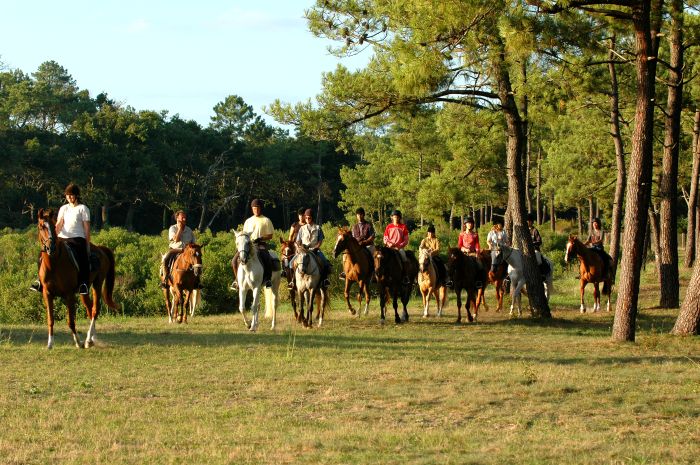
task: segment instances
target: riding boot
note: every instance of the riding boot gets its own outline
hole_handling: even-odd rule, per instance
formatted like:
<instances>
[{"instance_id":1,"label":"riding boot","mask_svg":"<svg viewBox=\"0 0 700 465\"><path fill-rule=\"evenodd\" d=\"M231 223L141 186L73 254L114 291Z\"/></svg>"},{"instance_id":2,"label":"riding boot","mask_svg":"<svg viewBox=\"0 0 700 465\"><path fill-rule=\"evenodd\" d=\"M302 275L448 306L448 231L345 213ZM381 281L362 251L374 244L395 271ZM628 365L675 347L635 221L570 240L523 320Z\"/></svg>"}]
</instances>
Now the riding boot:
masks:
<instances>
[{"instance_id":1,"label":"riding boot","mask_svg":"<svg viewBox=\"0 0 700 465\"><path fill-rule=\"evenodd\" d=\"M266 249L258 249L258 255L264 270L263 275L263 283L264 287L268 288L272 287L271 279L272 269L272 261L271 257Z\"/></svg>"}]
</instances>

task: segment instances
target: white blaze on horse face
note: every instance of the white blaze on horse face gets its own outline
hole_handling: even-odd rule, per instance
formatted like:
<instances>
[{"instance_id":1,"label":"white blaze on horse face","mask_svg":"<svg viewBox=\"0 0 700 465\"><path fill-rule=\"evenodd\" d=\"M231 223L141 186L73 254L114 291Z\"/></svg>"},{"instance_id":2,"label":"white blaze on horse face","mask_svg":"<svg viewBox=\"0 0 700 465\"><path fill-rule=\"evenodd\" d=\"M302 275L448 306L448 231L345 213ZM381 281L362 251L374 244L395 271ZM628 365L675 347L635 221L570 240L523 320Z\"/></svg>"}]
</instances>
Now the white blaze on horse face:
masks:
<instances>
[{"instance_id":1,"label":"white blaze on horse face","mask_svg":"<svg viewBox=\"0 0 700 465\"><path fill-rule=\"evenodd\" d=\"M567 242L565 256L565 263L568 263L568 261L570 250L572 246L572 244L571 242Z\"/></svg>"}]
</instances>

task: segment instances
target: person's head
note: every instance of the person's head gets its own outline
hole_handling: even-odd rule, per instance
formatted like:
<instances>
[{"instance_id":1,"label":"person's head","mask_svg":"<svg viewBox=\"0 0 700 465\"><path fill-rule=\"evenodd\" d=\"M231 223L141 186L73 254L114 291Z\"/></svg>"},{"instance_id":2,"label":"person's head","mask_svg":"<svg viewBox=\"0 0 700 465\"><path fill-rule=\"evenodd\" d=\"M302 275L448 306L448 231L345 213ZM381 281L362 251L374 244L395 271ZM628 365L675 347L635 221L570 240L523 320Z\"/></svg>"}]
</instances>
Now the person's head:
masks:
<instances>
[{"instance_id":1,"label":"person's head","mask_svg":"<svg viewBox=\"0 0 700 465\"><path fill-rule=\"evenodd\" d=\"M364 208L360 207L356 209L356 217L358 222L363 222L365 218L365 212Z\"/></svg>"},{"instance_id":2,"label":"person's head","mask_svg":"<svg viewBox=\"0 0 700 465\"><path fill-rule=\"evenodd\" d=\"M304 213L304 217L305 223L309 224L313 224L314 220L313 215L313 210L309 208L310 209L306 209Z\"/></svg>"},{"instance_id":3,"label":"person's head","mask_svg":"<svg viewBox=\"0 0 700 465\"><path fill-rule=\"evenodd\" d=\"M186 224L187 217L185 212L183 210L179 210L175 212L174 217L176 222L179 223Z\"/></svg>"},{"instance_id":4,"label":"person's head","mask_svg":"<svg viewBox=\"0 0 700 465\"><path fill-rule=\"evenodd\" d=\"M465 226L466 224L466 230L470 231L474 229L475 223L474 218L470 216L466 220Z\"/></svg>"},{"instance_id":5,"label":"person's head","mask_svg":"<svg viewBox=\"0 0 700 465\"><path fill-rule=\"evenodd\" d=\"M430 225L427 229L428 237L433 238L435 237L435 229L434 225Z\"/></svg>"},{"instance_id":6,"label":"person's head","mask_svg":"<svg viewBox=\"0 0 700 465\"><path fill-rule=\"evenodd\" d=\"M302 207L297 210L298 219L300 223L303 223L305 209L306 208Z\"/></svg>"},{"instance_id":7,"label":"person's head","mask_svg":"<svg viewBox=\"0 0 700 465\"><path fill-rule=\"evenodd\" d=\"M391 214L391 219L393 224L400 224L402 220L402 215L400 211L398 210L393 210Z\"/></svg>"},{"instance_id":8,"label":"person's head","mask_svg":"<svg viewBox=\"0 0 700 465\"><path fill-rule=\"evenodd\" d=\"M529 226L533 226L532 225L535 219L535 215L532 213L528 213L527 218L528 227Z\"/></svg>"},{"instance_id":9,"label":"person's head","mask_svg":"<svg viewBox=\"0 0 700 465\"><path fill-rule=\"evenodd\" d=\"M592 224L593 228L597 230L599 230L603 227L602 226L600 218L597 218L597 217L593 219Z\"/></svg>"},{"instance_id":10,"label":"person's head","mask_svg":"<svg viewBox=\"0 0 700 465\"><path fill-rule=\"evenodd\" d=\"M80 190L77 185L73 183L69 183L66 187L64 191L64 196L65 194L66 199L70 204L74 205L80 202Z\"/></svg>"},{"instance_id":11,"label":"person's head","mask_svg":"<svg viewBox=\"0 0 700 465\"><path fill-rule=\"evenodd\" d=\"M502 230L503 228L503 220L499 218L493 220L493 228L498 231Z\"/></svg>"},{"instance_id":12,"label":"person's head","mask_svg":"<svg viewBox=\"0 0 700 465\"><path fill-rule=\"evenodd\" d=\"M253 199L251 203L251 209L254 215L255 216L259 216L262 214L262 210L264 205L261 199Z\"/></svg>"}]
</instances>

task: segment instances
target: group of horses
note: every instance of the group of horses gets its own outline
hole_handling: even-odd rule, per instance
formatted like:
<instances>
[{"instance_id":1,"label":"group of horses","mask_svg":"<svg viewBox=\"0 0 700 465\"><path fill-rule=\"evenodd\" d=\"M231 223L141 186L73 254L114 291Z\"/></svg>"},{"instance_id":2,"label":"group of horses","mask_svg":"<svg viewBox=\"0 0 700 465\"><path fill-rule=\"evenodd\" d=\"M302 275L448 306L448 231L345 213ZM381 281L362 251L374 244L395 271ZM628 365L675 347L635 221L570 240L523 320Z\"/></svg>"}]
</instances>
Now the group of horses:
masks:
<instances>
[{"instance_id":1,"label":"group of horses","mask_svg":"<svg viewBox=\"0 0 700 465\"><path fill-rule=\"evenodd\" d=\"M370 282L377 281L380 306L380 321L384 323L388 301L392 302L396 323L408 322L409 317L407 309L414 283L418 283L423 299L423 317L429 316L429 302L432 294L437 301L437 315L441 316L447 301L447 284L440 281L435 262L427 250L419 250L418 258L407 250L405 262L396 250L381 246L372 253L358 243L347 228L339 228L333 252L336 258L342 253L345 278L344 297L350 313L357 314L349 298L353 282L358 284L358 304L364 303L363 313L367 316L371 299ZM236 274L239 292L239 310L248 329L254 332L258 326L261 289L265 292L266 317L272 320L271 329L275 329L278 293L282 272L286 276L295 319L308 328L314 324L313 310L316 305L316 319L320 327L330 301L328 291L321 281L321 265L315 254L297 243L281 240L280 255L270 254L283 265L272 272L272 287L263 287L263 267L249 233L236 232L236 245L239 255L239 266ZM109 308L118 308L113 298L115 275L115 256L109 248L91 244L91 271L92 299L88 294L80 296L91 322L83 345L75 328L76 303L75 294L78 287L77 264L68 246L55 232L55 216L53 211L41 209L38 213L38 237L41 248L39 274L48 322L48 348L53 348L54 298L62 297L68 310L68 324L76 347L93 346L101 296ZM462 291L466 292L465 310L469 322L476 321L481 303L487 309L484 292L489 283L496 288L497 312L503 308L504 280L511 279L511 316L515 307L521 315L520 297L525 281L523 271L523 253L503 245L494 256L493 265L490 251L483 251L478 259L455 248L448 249L447 270L457 298L457 324L462 322ZM164 294L169 321L187 322L201 298L199 290L202 271L202 246L189 243L174 261L169 273ZM603 283L602 293L608 296L607 310L610 310L610 296L614 279L614 268L611 260L587 247L571 234L566 247L565 261L569 262L576 257L580 260L581 312L585 312L584 289L589 282L594 285L594 311L600 310L600 296L599 283ZM548 298L552 291L552 263L545 257L550 271L544 278L545 293ZM245 318L246 293L252 291L251 322ZM399 299L403 307L402 315L398 311Z\"/></svg>"}]
</instances>

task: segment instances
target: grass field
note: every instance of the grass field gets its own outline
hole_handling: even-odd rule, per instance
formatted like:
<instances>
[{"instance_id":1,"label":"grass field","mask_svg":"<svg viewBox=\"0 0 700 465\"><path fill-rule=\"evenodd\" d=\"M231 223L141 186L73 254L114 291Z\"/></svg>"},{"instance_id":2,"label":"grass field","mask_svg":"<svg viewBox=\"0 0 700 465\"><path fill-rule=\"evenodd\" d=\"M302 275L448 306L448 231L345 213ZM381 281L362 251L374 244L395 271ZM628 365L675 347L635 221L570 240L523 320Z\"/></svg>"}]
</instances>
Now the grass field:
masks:
<instances>
[{"instance_id":1,"label":"grass field","mask_svg":"<svg viewBox=\"0 0 700 465\"><path fill-rule=\"evenodd\" d=\"M452 294L446 317L421 319L418 300L410 305L410 323L378 325L378 304L374 300L369 317L351 317L337 299L322 329L305 330L291 321L289 307L283 307L275 333L264 319L257 335L246 332L239 314L192 318L187 326L169 326L165 318L104 318L98 322L98 345L90 350L75 350L63 321L58 327L55 350L47 351L44 325L2 326L0 337L0 464L258 464L262 463L383 464L699 463L700 459L700 339L668 336L678 311L650 309L657 298L653 283L643 286L636 344L611 343L612 313L579 315L575 280L569 275L559 279L552 320L509 319L506 313L482 313L478 324L453 325L456 311ZM79 325L84 336L86 320Z\"/></svg>"}]
</instances>

